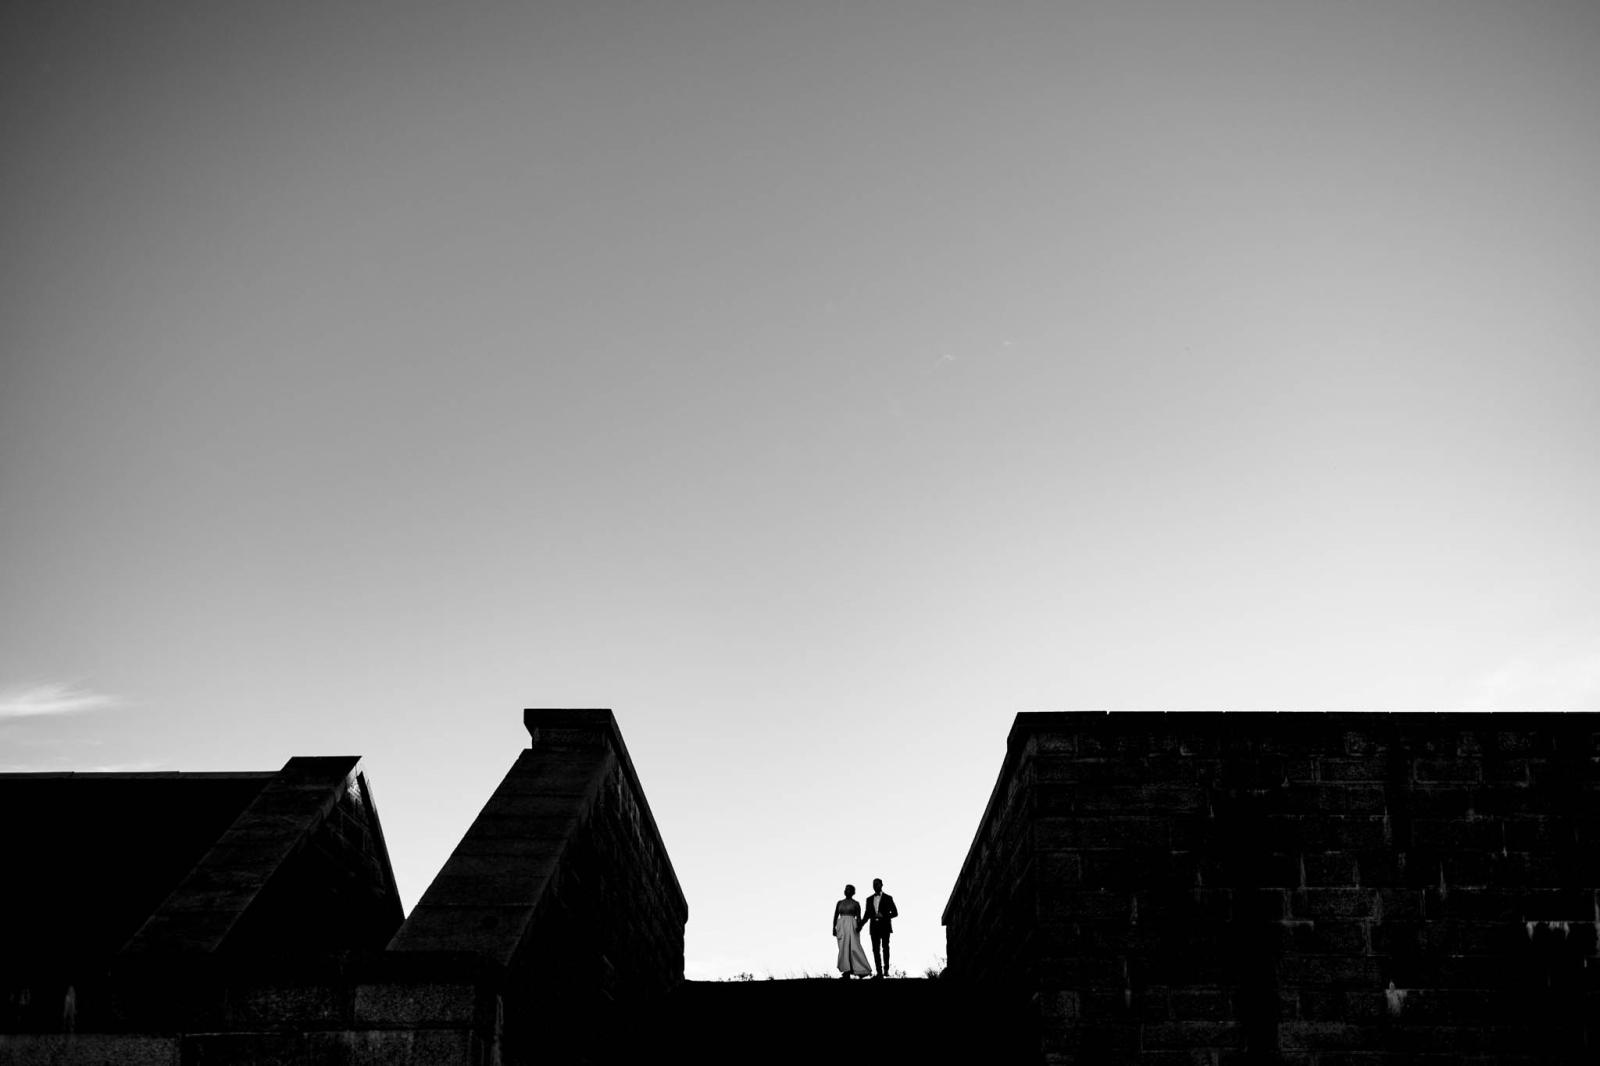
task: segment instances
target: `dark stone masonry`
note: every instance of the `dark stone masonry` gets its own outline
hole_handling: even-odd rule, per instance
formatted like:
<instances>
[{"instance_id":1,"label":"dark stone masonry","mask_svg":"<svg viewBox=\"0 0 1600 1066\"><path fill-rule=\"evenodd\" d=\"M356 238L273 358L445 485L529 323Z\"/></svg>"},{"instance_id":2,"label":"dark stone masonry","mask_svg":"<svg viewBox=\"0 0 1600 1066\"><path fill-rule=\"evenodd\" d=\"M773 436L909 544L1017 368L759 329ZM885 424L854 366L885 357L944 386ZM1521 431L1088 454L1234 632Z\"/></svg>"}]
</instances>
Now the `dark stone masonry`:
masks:
<instances>
[{"instance_id":1,"label":"dark stone masonry","mask_svg":"<svg viewBox=\"0 0 1600 1066\"><path fill-rule=\"evenodd\" d=\"M1042 1060L1051 1063L1281 1063L1308 1066L1600 1062L1600 892L1600 716L1587 714L1019 714L1012 729L1002 770L946 911L950 977L977 985L1009 985L1031 1004Z\"/></svg>"},{"instance_id":2,"label":"dark stone masonry","mask_svg":"<svg viewBox=\"0 0 1600 1066\"><path fill-rule=\"evenodd\" d=\"M687 905L616 723L609 711L525 711L531 740L388 947L391 954L468 951L493 963L502 974L503 1024L497 1051L508 1062L535 1062L557 1053L573 1060L598 1054L628 1035L629 1014L650 1010L682 980Z\"/></svg>"},{"instance_id":3,"label":"dark stone masonry","mask_svg":"<svg viewBox=\"0 0 1600 1066\"><path fill-rule=\"evenodd\" d=\"M876 1062L1345 1066L1600 1062L1600 714L1018 714L995 786L945 911L949 966L937 981L699 983L682 980L687 906L614 717L605 710L526 711L530 741L409 917L402 914L377 813L355 757L294 758L279 771L247 774L0 774L0 1066L290 1063L476 1066L663 1061L798 1063L853 1056Z\"/></svg>"},{"instance_id":4,"label":"dark stone masonry","mask_svg":"<svg viewBox=\"0 0 1600 1066\"><path fill-rule=\"evenodd\" d=\"M610 1061L625 1058L640 1036L630 1021L660 1012L659 1000L681 983L687 907L614 718L608 710L526 711L530 741L418 905L404 922L376 812L354 758L292 759L280 772L256 774L0 775L4 850L21 876L1 877L0 1065L332 1063L467 1064Z\"/></svg>"}]
</instances>

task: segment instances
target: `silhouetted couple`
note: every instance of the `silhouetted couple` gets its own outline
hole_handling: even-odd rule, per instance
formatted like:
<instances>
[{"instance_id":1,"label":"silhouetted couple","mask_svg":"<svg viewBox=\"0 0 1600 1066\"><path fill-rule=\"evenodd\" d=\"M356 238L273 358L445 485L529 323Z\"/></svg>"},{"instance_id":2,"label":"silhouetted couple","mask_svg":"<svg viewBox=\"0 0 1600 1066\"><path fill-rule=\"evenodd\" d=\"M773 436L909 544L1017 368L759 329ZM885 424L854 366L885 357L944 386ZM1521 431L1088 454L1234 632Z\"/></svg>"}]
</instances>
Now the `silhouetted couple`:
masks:
<instances>
[{"instance_id":1,"label":"silhouetted couple","mask_svg":"<svg viewBox=\"0 0 1600 1066\"><path fill-rule=\"evenodd\" d=\"M892 897L882 891L882 879L873 879L874 894L867 898L865 911L855 899L855 886L847 884L844 889L844 898L836 903L833 920L833 934L838 942L838 966L843 980L853 976L866 977L872 974L858 934L863 924L868 926L877 978L883 978L889 970L892 920L898 913Z\"/></svg>"}]
</instances>

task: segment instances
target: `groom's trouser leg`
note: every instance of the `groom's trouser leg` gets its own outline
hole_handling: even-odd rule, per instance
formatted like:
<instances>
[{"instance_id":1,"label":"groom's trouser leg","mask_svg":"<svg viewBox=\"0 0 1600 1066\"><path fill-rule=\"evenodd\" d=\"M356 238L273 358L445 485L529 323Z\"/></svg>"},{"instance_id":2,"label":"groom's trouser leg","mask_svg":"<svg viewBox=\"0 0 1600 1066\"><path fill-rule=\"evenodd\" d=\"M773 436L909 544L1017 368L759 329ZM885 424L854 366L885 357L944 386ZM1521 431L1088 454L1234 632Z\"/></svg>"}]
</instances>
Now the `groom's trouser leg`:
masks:
<instances>
[{"instance_id":1,"label":"groom's trouser leg","mask_svg":"<svg viewBox=\"0 0 1600 1066\"><path fill-rule=\"evenodd\" d=\"M870 933L875 967L877 973L882 974L886 973L889 965L889 935L880 933L874 930Z\"/></svg>"}]
</instances>

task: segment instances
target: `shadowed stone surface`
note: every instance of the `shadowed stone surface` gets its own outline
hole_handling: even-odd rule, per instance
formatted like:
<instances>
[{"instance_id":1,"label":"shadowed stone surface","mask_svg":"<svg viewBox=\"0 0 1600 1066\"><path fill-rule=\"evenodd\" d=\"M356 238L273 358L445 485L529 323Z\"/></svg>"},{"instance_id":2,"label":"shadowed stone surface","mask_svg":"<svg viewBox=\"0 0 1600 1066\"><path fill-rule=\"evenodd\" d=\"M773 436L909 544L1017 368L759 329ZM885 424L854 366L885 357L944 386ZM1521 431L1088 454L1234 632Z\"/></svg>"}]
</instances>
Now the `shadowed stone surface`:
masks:
<instances>
[{"instance_id":1,"label":"shadowed stone surface","mask_svg":"<svg viewBox=\"0 0 1600 1066\"><path fill-rule=\"evenodd\" d=\"M619 1024L629 1011L650 1010L681 981L687 905L613 715L607 710L530 710L524 713L531 740L391 943L391 951L471 950L506 968L505 1056L532 1060L540 1054L599 1057L620 1034Z\"/></svg>"},{"instance_id":2,"label":"shadowed stone surface","mask_svg":"<svg viewBox=\"0 0 1600 1066\"><path fill-rule=\"evenodd\" d=\"M66 986L102 969L168 896L275 775L271 773L0 774L0 850L7 873L0 877L0 970L8 984L30 977Z\"/></svg>"},{"instance_id":3,"label":"shadowed stone surface","mask_svg":"<svg viewBox=\"0 0 1600 1066\"><path fill-rule=\"evenodd\" d=\"M163 1011L171 983L126 974L135 959L226 952L246 957L381 946L401 921L401 910L375 810L354 758L292 759L278 772L221 774L184 773L0 775L7 877L0 877L0 1031L78 1034L78 1040L50 1054L87 1055L88 1031L100 1025L121 1025L116 1002L143 997ZM163 964L162 976L179 981L182 975Z\"/></svg>"},{"instance_id":4,"label":"shadowed stone surface","mask_svg":"<svg viewBox=\"0 0 1600 1066\"><path fill-rule=\"evenodd\" d=\"M1600 959L1596 955L1600 884L1600 716L1489 714L1092 714L1019 714L996 785L945 913L950 978L1010 991L1038 1020L1042 1058L1051 1063L1289 1063L1298 1066L1391 1066L1420 1062L1539 1063L1593 1061L1600 1052Z\"/></svg>"},{"instance_id":5,"label":"shadowed stone surface","mask_svg":"<svg viewBox=\"0 0 1600 1066\"><path fill-rule=\"evenodd\" d=\"M531 740L404 927L375 807L353 757L295 758L275 775L151 775L151 780L40 775L0 779L14 810L40 811L9 839L28 874L8 885L6 1010L0 1020L0 1063L340 1063L493 1064L620 1061L637 1043L639 1019L662 1016L664 997L681 982L687 907L629 756L610 711L527 711ZM117 826L118 833L72 835L73 820ZM109 901L106 921L92 917L102 896ZM55 905L54 892L65 892L71 906Z\"/></svg>"},{"instance_id":6,"label":"shadowed stone surface","mask_svg":"<svg viewBox=\"0 0 1600 1066\"><path fill-rule=\"evenodd\" d=\"M530 741L403 926L372 797L352 758L295 759L275 775L0 775L15 876L4 879L0 1064L398 1063L461 1066L669 1061L796 1063L850 1057L874 1062L1141 1063L1163 1066L1436 1066L1596 1062L1600 972L1600 715L1018 715L994 791L945 912L950 966L938 981L683 983L684 898L610 711L526 711Z\"/></svg>"},{"instance_id":7,"label":"shadowed stone surface","mask_svg":"<svg viewBox=\"0 0 1600 1066\"><path fill-rule=\"evenodd\" d=\"M243 951L329 950L380 946L402 919L398 893L375 811L354 757L294 757L266 784L126 945L124 953Z\"/></svg>"}]
</instances>

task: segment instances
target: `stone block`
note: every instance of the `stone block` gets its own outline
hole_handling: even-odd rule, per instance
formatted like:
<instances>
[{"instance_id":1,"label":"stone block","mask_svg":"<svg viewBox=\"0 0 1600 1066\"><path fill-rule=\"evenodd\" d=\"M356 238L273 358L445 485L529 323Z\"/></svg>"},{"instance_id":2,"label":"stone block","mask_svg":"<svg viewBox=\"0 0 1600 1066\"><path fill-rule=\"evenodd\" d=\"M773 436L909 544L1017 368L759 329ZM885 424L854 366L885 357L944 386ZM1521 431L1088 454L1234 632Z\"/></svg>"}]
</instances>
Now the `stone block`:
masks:
<instances>
[{"instance_id":1,"label":"stone block","mask_svg":"<svg viewBox=\"0 0 1600 1066\"><path fill-rule=\"evenodd\" d=\"M1580 846L1580 838L1576 819L1561 813L1557 813L1552 816L1538 815L1526 815L1506 818L1502 821L1504 846L1514 851L1531 850L1553 850Z\"/></svg>"},{"instance_id":2,"label":"stone block","mask_svg":"<svg viewBox=\"0 0 1600 1066\"><path fill-rule=\"evenodd\" d=\"M354 1018L357 1026L388 1029L409 1028L470 1027L478 1018L478 991L475 985L460 983L382 983L357 985L354 998Z\"/></svg>"},{"instance_id":3,"label":"stone block","mask_svg":"<svg viewBox=\"0 0 1600 1066\"><path fill-rule=\"evenodd\" d=\"M564 825L576 818L582 817L594 806L593 799L582 795L548 794L535 791L513 791L502 788L494 794L481 810L473 828L484 819L505 818L523 818Z\"/></svg>"},{"instance_id":4,"label":"stone block","mask_svg":"<svg viewBox=\"0 0 1600 1066\"><path fill-rule=\"evenodd\" d=\"M1159 848L1130 849L1118 851L1088 851L1081 853L1082 865L1082 882L1085 887L1098 888L1154 888L1171 883L1174 875L1174 862L1172 854L1168 850Z\"/></svg>"},{"instance_id":5,"label":"stone block","mask_svg":"<svg viewBox=\"0 0 1600 1066\"><path fill-rule=\"evenodd\" d=\"M1478 790L1468 786L1446 785L1419 785L1393 792L1396 807L1414 818L1440 818L1444 819L1463 818L1478 813L1479 801Z\"/></svg>"},{"instance_id":6,"label":"stone block","mask_svg":"<svg viewBox=\"0 0 1600 1066\"><path fill-rule=\"evenodd\" d=\"M1438 923L1424 923L1419 920L1387 920L1371 923L1369 927L1369 941L1372 953L1383 955L1398 955L1413 957L1421 955L1427 946L1427 933L1435 928Z\"/></svg>"},{"instance_id":7,"label":"stone block","mask_svg":"<svg viewBox=\"0 0 1600 1066\"><path fill-rule=\"evenodd\" d=\"M1080 787L1077 798L1077 809L1085 814L1106 813L1124 814L1165 813L1184 814L1204 811L1206 807L1205 791L1197 786L1174 784L1155 785L1104 785Z\"/></svg>"},{"instance_id":8,"label":"stone block","mask_svg":"<svg viewBox=\"0 0 1600 1066\"><path fill-rule=\"evenodd\" d=\"M1441 988L1495 989L1505 990L1518 987L1523 979L1517 968L1508 966L1505 959L1493 956L1449 955L1434 960L1430 970L1431 985Z\"/></svg>"},{"instance_id":9,"label":"stone block","mask_svg":"<svg viewBox=\"0 0 1600 1066\"><path fill-rule=\"evenodd\" d=\"M473 1066L491 1066L490 1042L470 1030L359 1031L342 1034L348 1066Z\"/></svg>"},{"instance_id":10,"label":"stone block","mask_svg":"<svg viewBox=\"0 0 1600 1066\"><path fill-rule=\"evenodd\" d=\"M296 820L302 826L329 810L337 799L333 784L305 785L294 787L284 787L275 782L264 789L242 816L238 824L264 828L275 826L286 820Z\"/></svg>"},{"instance_id":11,"label":"stone block","mask_svg":"<svg viewBox=\"0 0 1600 1066\"><path fill-rule=\"evenodd\" d=\"M503 965L509 962L527 931L533 916L530 908L518 906L494 907L431 905L425 902L415 908L395 938L393 949L405 951L419 950L432 951L446 950L478 952Z\"/></svg>"},{"instance_id":12,"label":"stone block","mask_svg":"<svg viewBox=\"0 0 1600 1066\"><path fill-rule=\"evenodd\" d=\"M1315 955L1364 955L1371 951L1368 932L1369 924L1361 921L1321 920L1288 920L1278 924L1280 951Z\"/></svg>"},{"instance_id":13,"label":"stone block","mask_svg":"<svg viewBox=\"0 0 1600 1066\"><path fill-rule=\"evenodd\" d=\"M518 864L504 863L499 870L480 869L471 873L462 873L454 862L436 878L429 890L428 903L432 906L442 906L458 901L481 907L532 907L538 904L546 891L557 866L552 862L537 862L532 870L520 869Z\"/></svg>"},{"instance_id":14,"label":"stone block","mask_svg":"<svg viewBox=\"0 0 1600 1066\"><path fill-rule=\"evenodd\" d=\"M1499 857L1481 850L1442 852L1438 858L1441 877L1446 884L1460 888L1486 888L1492 883L1491 868Z\"/></svg>"},{"instance_id":15,"label":"stone block","mask_svg":"<svg viewBox=\"0 0 1600 1066\"><path fill-rule=\"evenodd\" d=\"M607 759L579 759L559 758L526 752L496 789L495 794L580 798L594 793L614 767L614 762Z\"/></svg>"},{"instance_id":16,"label":"stone block","mask_svg":"<svg viewBox=\"0 0 1600 1066\"><path fill-rule=\"evenodd\" d=\"M1381 1030L1371 1026L1350 1023L1305 1021L1281 1023L1277 1029L1280 1046L1288 1050L1304 1049L1312 1051L1375 1050L1383 1047L1383 1035Z\"/></svg>"},{"instance_id":17,"label":"stone block","mask_svg":"<svg viewBox=\"0 0 1600 1066\"><path fill-rule=\"evenodd\" d=\"M1377 888L1376 893L1379 904L1378 919L1382 921L1401 921L1420 920L1425 916L1424 895L1423 890L1406 888Z\"/></svg>"},{"instance_id":18,"label":"stone block","mask_svg":"<svg viewBox=\"0 0 1600 1066\"><path fill-rule=\"evenodd\" d=\"M0 1066L179 1066L178 1039L167 1036L107 1033L42 1034L0 1033Z\"/></svg>"},{"instance_id":19,"label":"stone block","mask_svg":"<svg viewBox=\"0 0 1600 1066\"><path fill-rule=\"evenodd\" d=\"M1420 851L1444 851L1462 849L1473 849L1484 851L1501 847L1504 841L1504 824L1501 819L1490 817L1417 818L1412 821L1412 849Z\"/></svg>"},{"instance_id":20,"label":"stone block","mask_svg":"<svg viewBox=\"0 0 1600 1066\"><path fill-rule=\"evenodd\" d=\"M1300 990L1298 996L1299 1016L1297 1020L1322 1023L1331 1022L1372 1024L1384 1020L1387 1012L1385 997L1381 989L1349 989L1320 987Z\"/></svg>"},{"instance_id":21,"label":"stone block","mask_svg":"<svg viewBox=\"0 0 1600 1066\"><path fill-rule=\"evenodd\" d=\"M470 1030L392 1030L358 1031L348 1030L293 1033L212 1033L187 1035L182 1040L182 1062L217 1066L261 1066L268 1063L294 1064L298 1066L487 1066Z\"/></svg>"},{"instance_id":22,"label":"stone block","mask_svg":"<svg viewBox=\"0 0 1600 1066\"><path fill-rule=\"evenodd\" d=\"M304 831L306 819L303 812L270 814L252 810L248 817L242 818L229 827L224 837L227 842L245 844L265 841L278 842L295 839Z\"/></svg>"},{"instance_id":23,"label":"stone block","mask_svg":"<svg viewBox=\"0 0 1600 1066\"><path fill-rule=\"evenodd\" d=\"M1149 1049L1202 1048L1241 1048L1245 1046L1245 1029L1233 1021L1183 1020L1143 1025L1142 1045Z\"/></svg>"},{"instance_id":24,"label":"stone block","mask_svg":"<svg viewBox=\"0 0 1600 1066\"><path fill-rule=\"evenodd\" d=\"M1178 1021L1220 1021L1233 1019L1235 1009L1234 996L1230 989L1182 988L1172 990L1167 997L1171 1019Z\"/></svg>"},{"instance_id":25,"label":"stone block","mask_svg":"<svg viewBox=\"0 0 1600 1066\"><path fill-rule=\"evenodd\" d=\"M1080 759L1066 755L1041 755L1031 756L1020 769L1019 784L1030 791L1048 785L1071 787L1082 784L1100 785L1129 780L1135 772L1133 765L1126 760L1103 758Z\"/></svg>"},{"instance_id":26,"label":"stone block","mask_svg":"<svg viewBox=\"0 0 1600 1066\"><path fill-rule=\"evenodd\" d=\"M1084 883L1083 872L1083 855L1078 852L1062 851L1040 852L1035 861L1035 865L1039 882L1043 885L1068 886L1080 886Z\"/></svg>"},{"instance_id":27,"label":"stone block","mask_svg":"<svg viewBox=\"0 0 1600 1066\"><path fill-rule=\"evenodd\" d=\"M1425 913L1431 919L1457 918L1478 921L1594 921L1594 893L1578 889L1448 888L1443 890L1432 888L1424 890Z\"/></svg>"},{"instance_id":28,"label":"stone block","mask_svg":"<svg viewBox=\"0 0 1600 1066\"><path fill-rule=\"evenodd\" d=\"M1408 860L1405 851L1366 849L1351 853L1356 863L1356 883L1365 887L1385 888L1402 886L1408 883Z\"/></svg>"},{"instance_id":29,"label":"stone block","mask_svg":"<svg viewBox=\"0 0 1600 1066\"><path fill-rule=\"evenodd\" d=\"M545 838L536 839L527 837L495 837L485 836L465 838L458 846L445 867L447 871L458 858L469 856L481 858L497 863L518 862L525 863L527 868L545 867L559 862L561 849L560 842Z\"/></svg>"},{"instance_id":30,"label":"stone block","mask_svg":"<svg viewBox=\"0 0 1600 1066\"><path fill-rule=\"evenodd\" d=\"M575 808L530 803L528 810L519 812L502 808L502 813L480 815L469 830L465 841L540 841L559 852L559 848L578 830L584 819L584 813Z\"/></svg>"},{"instance_id":31,"label":"stone block","mask_svg":"<svg viewBox=\"0 0 1600 1066\"><path fill-rule=\"evenodd\" d=\"M1564 790L1538 786L1504 785L1495 784L1482 786L1474 790L1475 812L1480 815L1517 816L1539 816L1561 811L1568 806L1571 798ZM1580 803L1579 807L1586 811L1594 810L1595 806L1592 798L1588 803Z\"/></svg>"},{"instance_id":32,"label":"stone block","mask_svg":"<svg viewBox=\"0 0 1600 1066\"><path fill-rule=\"evenodd\" d=\"M1483 764L1480 758L1438 758L1434 759L1417 759L1414 764L1414 777L1417 782L1426 784L1449 783L1477 783L1483 780Z\"/></svg>"},{"instance_id":33,"label":"stone block","mask_svg":"<svg viewBox=\"0 0 1600 1066\"><path fill-rule=\"evenodd\" d=\"M343 1027L351 1021L351 997L349 988L311 979L308 975L295 980L273 985L249 985L229 988L224 1005L226 1023L229 1028L263 1030Z\"/></svg>"},{"instance_id":34,"label":"stone block","mask_svg":"<svg viewBox=\"0 0 1600 1066\"><path fill-rule=\"evenodd\" d=\"M1070 816L1040 818L1032 827L1034 846L1041 850L1066 849L1116 849L1132 847L1169 847L1171 842L1170 826L1167 819L1151 816L1136 816L1130 817L1098 815L1078 817Z\"/></svg>"},{"instance_id":35,"label":"stone block","mask_svg":"<svg viewBox=\"0 0 1600 1066\"><path fill-rule=\"evenodd\" d=\"M1368 987L1381 987L1382 968L1379 958L1372 956L1327 956L1293 955L1280 958L1274 964L1278 982L1289 986L1312 985L1364 985Z\"/></svg>"},{"instance_id":36,"label":"stone block","mask_svg":"<svg viewBox=\"0 0 1600 1066\"><path fill-rule=\"evenodd\" d=\"M1360 782L1382 783L1390 779L1394 772L1394 761L1386 755L1372 754L1359 757L1324 757L1318 759L1318 780L1327 783Z\"/></svg>"},{"instance_id":37,"label":"stone block","mask_svg":"<svg viewBox=\"0 0 1600 1066\"><path fill-rule=\"evenodd\" d=\"M553 876L558 868L558 857L549 853L549 849L528 850L519 856L498 852L488 852L462 848L452 855L445 870L450 877L471 877L502 876L510 869L514 869L519 877L546 879Z\"/></svg>"},{"instance_id":38,"label":"stone block","mask_svg":"<svg viewBox=\"0 0 1600 1066\"><path fill-rule=\"evenodd\" d=\"M177 952L210 950L232 927L238 916L236 911L229 910L189 911L169 912L162 910L151 916L142 926L130 951L148 951Z\"/></svg>"},{"instance_id":39,"label":"stone block","mask_svg":"<svg viewBox=\"0 0 1600 1066\"><path fill-rule=\"evenodd\" d=\"M1032 736L1029 742L1035 751L1042 753L1076 755L1079 749L1079 741L1076 734L1049 732Z\"/></svg>"},{"instance_id":40,"label":"stone block","mask_svg":"<svg viewBox=\"0 0 1600 1066\"><path fill-rule=\"evenodd\" d=\"M1265 848L1276 851L1296 851L1369 850L1391 846L1388 818L1339 815L1284 815L1266 817L1262 830Z\"/></svg>"},{"instance_id":41,"label":"stone block","mask_svg":"<svg viewBox=\"0 0 1600 1066\"><path fill-rule=\"evenodd\" d=\"M1044 950L1054 953L1076 953L1106 956L1124 954L1134 949L1141 939L1138 928L1127 921L1125 916L1111 919L1074 916L1063 912L1045 911L1039 921L1040 942Z\"/></svg>"},{"instance_id":42,"label":"stone block","mask_svg":"<svg viewBox=\"0 0 1600 1066\"><path fill-rule=\"evenodd\" d=\"M1382 816L1387 808L1387 793L1382 785L1366 783L1348 783L1334 784L1321 783L1293 785L1269 796L1277 813L1308 815L1355 815Z\"/></svg>"},{"instance_id":43,"label":"stone block","mask_svg":"<svg viewBox=\"0 0 1600 1066\"><path fill-rule=\"evenodd\" d=\"M1076 784L1043 783L1033 787L1033 817L1038 818L1061 816L1070 816L1076 811L1077 789Z\"/></svg>"},{"instance_id":44,"label":"stone block","mask_svg":"<svg viewBox=\"0 0 1600 1066\"><path fill-rule=\"evenodd\" d=\"M1041 908L1043 912L1084 919L1113 919L1126 921L1132 914L1132 898L1128 893L1113 890L1069 887L1051 888L1041 887L1040 894Z\"/></svg>"},{"instance_id":45,"label":"stone block","mask_svg":"<svg viewBox=\"0 0 1600 1066\"><path fill-rule=\"evenodd\" d=\"M1275 888L1242 888L1234 891L1235 918L1261 922L1275 922L1291 917L1290 906L1290 890Z\"/></svg>"},{"instance_id":46,"label":"stone block","mask_svg":"<svg viewBox=\"0 0 1600 1066\"><path fill-rule=\"evenodd\" d=\"M1362 884L1360 868L1354 852L1309 852L1301 856L1301 884L1306 887L1319 886L1355 886Z\"/></svg>"},{"instance_id":47,"label":"stone block","mask_svg":"<svg viewBox=\"0 0 1600 1066\"><path fill-rule=\"evenodd\" d=\"M1488 784L1523 786L1534 784L1558 783L1566 770L1553 768L1551 760L1544 758L1507 757L1492 755L1482 760L1483 780Z\"/></svg>"}]
</instances>

